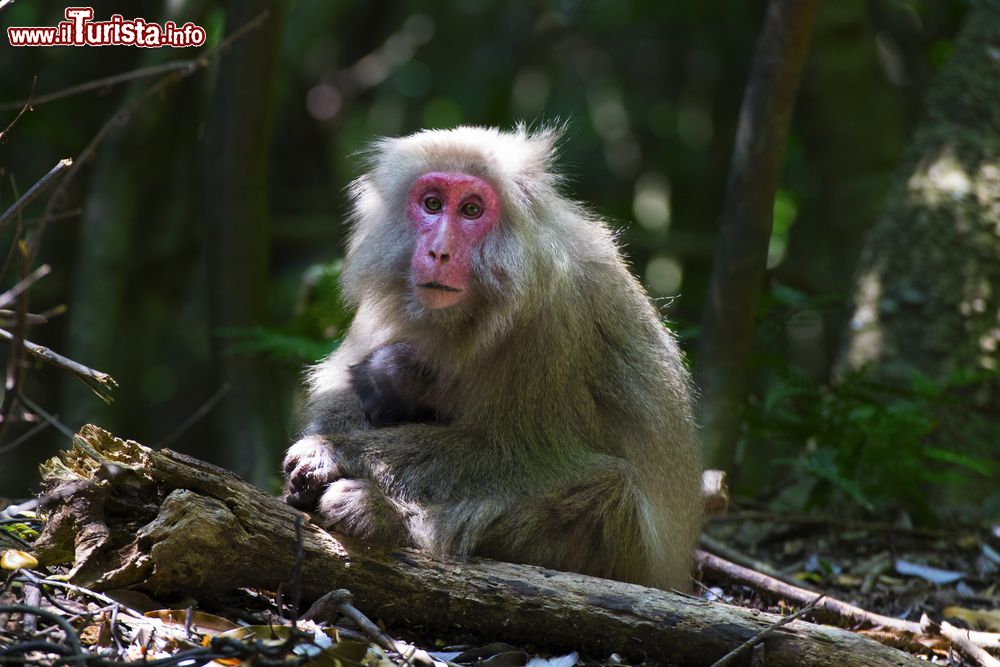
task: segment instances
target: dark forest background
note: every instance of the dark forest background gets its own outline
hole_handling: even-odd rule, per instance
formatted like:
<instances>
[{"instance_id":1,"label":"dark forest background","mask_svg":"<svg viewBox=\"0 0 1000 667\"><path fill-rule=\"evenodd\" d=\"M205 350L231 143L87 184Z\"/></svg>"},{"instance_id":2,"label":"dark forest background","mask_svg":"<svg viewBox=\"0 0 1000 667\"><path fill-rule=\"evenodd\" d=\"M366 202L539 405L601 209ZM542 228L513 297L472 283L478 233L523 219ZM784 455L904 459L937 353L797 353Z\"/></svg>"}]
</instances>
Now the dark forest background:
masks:
<instances>
[{"instance_id":1,"label":"dark forest background","mask_svg":"<svg viewBox=\"0 0 1000 667\"><path fill-rule=\"evenodd\" d=\"M279 454L294 435L301 368L329 350L350 317L337 306L336 271L344 247L345 186L360 173L359 152L375 137L462 124L567 123L559 161L569 192L614 222L628 261L680 336L693 365L741 102L763 18L765 3L626 0L537 2L301 1L286 3L179 0L167 2L94 2L96 16L192 21L209 30L204 49L56 48L0 49L0 126L14 118L37 76L36 97L95 79L197 56L269 7L272 15L218 58L155 93L115 120L47 226L38 259L53 271L30 289L31 312L68 308L30 331L29 338L114 377L120 386L110 406L57 368L31 365L20 391L61 423L18 443L35 423L13 423L0 443L0 496L20 496L37 489L36 465L68 442L66 434L89 420L148 445L163 444L230 467L267 488L277 488ZM908 178L916 130L928 114L928 94L949 64L971 3L906 0L838 0L820 4L786 146L751 357L752 378L731 480L742 495L801 508L848 505L860 511L891 511L922 519L997 513L997 393L990 363L923 364L887 389L883 375L845 362L862 252L871 231L892 211L893 183ZM0 147L0 210L64 157L76 157L118 111L161 79L153 75L40 104L21 118ZM67 3L19 0L0 14L1 25L56 25ZM43 216L44 197L0 233L2 255ZM1000 325L999 286L988 282L983 311ZM993 189L978 220L993 221L998 194ZM981 120L992 148L998 124L995 116ZM995 238L984 261L1000 259ZM882 245L902 249L906 234Z\"/></svg>"}]
</instances>

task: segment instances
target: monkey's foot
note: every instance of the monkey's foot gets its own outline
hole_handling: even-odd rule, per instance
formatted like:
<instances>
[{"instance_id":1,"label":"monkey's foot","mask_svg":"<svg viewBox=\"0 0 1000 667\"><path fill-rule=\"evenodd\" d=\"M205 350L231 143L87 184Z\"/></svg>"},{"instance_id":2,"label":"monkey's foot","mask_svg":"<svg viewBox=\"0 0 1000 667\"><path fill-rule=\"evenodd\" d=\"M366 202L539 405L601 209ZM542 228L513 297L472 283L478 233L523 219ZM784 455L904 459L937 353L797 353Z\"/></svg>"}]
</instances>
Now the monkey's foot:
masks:
<instances>
[{"instance_id":1,"label":"monkey's foot","mask_svg":"<svg viewBox=\"0 0 1000 667\"><path fill-rule=\"evenodd\" d=\"M323 493L319 501L317 511L320 517L320 524L331 530L381 545L390 546L403 545L405 532L402 514L399 508L380 490L370 482L357 479L338 479L330 484Z\"/></svg>"},{"instance_id":2,"label":"monkey's foot","mask_svg":"<svg viewBox=\"0 0 1000 667\"><path fill-rule=\"evenodd\" d=\"M311 510L315 507L325 486L342 476L340 457L327 439L322 436L312 435L301 439L292 445L286 454L283 465L286 480L285 489L287 502L298 509Z\"/></svg>"}]
</instances>

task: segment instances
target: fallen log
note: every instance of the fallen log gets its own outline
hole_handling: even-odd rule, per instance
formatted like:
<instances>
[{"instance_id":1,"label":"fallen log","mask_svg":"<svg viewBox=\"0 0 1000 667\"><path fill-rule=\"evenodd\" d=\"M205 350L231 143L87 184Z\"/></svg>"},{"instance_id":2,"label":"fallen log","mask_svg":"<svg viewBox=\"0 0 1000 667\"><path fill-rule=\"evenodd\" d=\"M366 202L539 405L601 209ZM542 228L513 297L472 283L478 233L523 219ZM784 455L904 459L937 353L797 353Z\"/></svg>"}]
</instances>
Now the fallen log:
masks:
<instances>
[{"instance_id":1,"label":"fallen log","mask_svg":"<svg viewBox=\"0 0 1000 667\"><path fill-rule=\"evenodd\" d=\"M366 613L393 626L449 635L467 634L559 650L578 650L600 658L615 652L657 664L708 665L780 620L779 616L644 587L522 565L475 559L463 563L436 559L413 550L379 551L326 532L298 511L222 469L170 450L154 451L135 442L119 440L96 426L85 426L74 439L72 448L42 465L49 523L35 545L45 563L72 563L70 582L97 590L136 587L156 595L179 594L205 596L239 587L273 590L289 584L295 563L295 521L300 517L303 554L300 589L304 600L313 600L334 588L349 588ZM845 630L796 620L772 632L762 643L771 667L799 665L916 665L924 662Z\"/></svg>"}]
</instances>

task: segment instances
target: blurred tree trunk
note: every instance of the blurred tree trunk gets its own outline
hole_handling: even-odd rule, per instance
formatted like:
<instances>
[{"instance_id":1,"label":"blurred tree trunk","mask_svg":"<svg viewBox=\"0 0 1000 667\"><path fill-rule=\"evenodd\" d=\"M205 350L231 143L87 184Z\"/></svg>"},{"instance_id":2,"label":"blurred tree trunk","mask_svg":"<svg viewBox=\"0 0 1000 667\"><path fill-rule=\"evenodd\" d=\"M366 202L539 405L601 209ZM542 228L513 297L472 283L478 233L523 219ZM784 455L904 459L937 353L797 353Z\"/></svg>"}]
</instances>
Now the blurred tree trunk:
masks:
<instances>
[{"instance_id":1,"label":"blurred tree trunk","mask_svg":"<svg viewBox=\"0 0 1000 667\"><path fill-rule=\"evenodd\" d=\"M785 141L818 0L770 0L758 44L740 115L720 227L720 234L704 312L695 379L702 392L700 411L707 467L731 470L740 426L740 414L748 382L748 362L758 298L765 269L773 215L773 204L783 160Z\"/></svg>"},{"instance_id":2,"label":"blurred tree trunk","mask_svg":"<svg viewBox=\"0 0 1000 667\"><path fill-rule=\"evenodd\" d=\"M882 218L867 237L855 279L855 303L841 363L842 370L868 366L879 379L906 382L915 370L942 381L957 371L1000 371L1000 0L982 0L973 5L954 44L954 52L928 93L925 113L890 192ZM999 377L976 386L969 399L971 404L994 412L1000 404Z\"/></svg>"},{"instance_id":3,"label":"blurred tree trunk","mask_svg":"<svg viewBox=\"0 0 1000 667\"><path fill-rule=\"evenodd\" d=\"M142 369L127 362L136 355L122 354L123 344L131 348L139 321L128 321L123 313L138 310L127 305L131 277L146 270L136 260L136 246L142 246L150 234L142 231L136 239L134 226L159 225L161 211L149 207L151 187L162 192L164 172L173 159L180 122L165 122L188 108L181 92L171 88L166 97L151 99L130 116L123 127L114 129L99 148L84 205L76 251L74 274L68 316L68 356L114 376L122 387L111 406L105 405L91 391L73 378L63 380L60 417L73 431L87 421L115 428L122 426L124 413L141 409L142 392L136 391ZM167 4L163 20L200 22L208 2L203 0ZM157 65L184 57L176 49L144 49L138 64L123 62L123 69ZM124 100L137 96L159 79L137 79L127 89ZM131 297L142 298L141 292Z\"/></svg>"},{"instance_id":4,"label":"blurred tree trunk","mask_svg":"<svg viewBox=\"0 0 1000 667\"><path fill-rule=\"evenodd\" d=\"M225 465L260 485L277 474L277 452L284 440L267 367L261 358L227 352L232 343L227 330L265 325L267 318L270 239L268 208L268 160L272 127L272 104L285 2L278 0L251 0L226 5L226 31L229 35L264 12L271 12L267 21L230 47L220 64L205 133L202 215L207 233L207 260L213 364L219 384L228 383L231 389L216 410L217 442Z\"/></svg>"},{"instance_id":5,"label":"blurred tree trunk","mask_svg":"<svg viewBox=\"0 0 1000 667\"><path fill-rule=\"evenodd\" d=\"M806 61L794 123L813 173L809 174L808 196L790 231L786 257L776 270L777 279L813 295L848 297L865 233L874 225L888 185L890 171L900 163L907 123L898 92L891 86L879 63L874 32L867 17L865 0L841 0L820 5L809 56ZM789 354L797 368L807 369L818 381L827 379L840 345L847 308L842 306L815 313L789 332Z\"/></svg>"}]
</instances>

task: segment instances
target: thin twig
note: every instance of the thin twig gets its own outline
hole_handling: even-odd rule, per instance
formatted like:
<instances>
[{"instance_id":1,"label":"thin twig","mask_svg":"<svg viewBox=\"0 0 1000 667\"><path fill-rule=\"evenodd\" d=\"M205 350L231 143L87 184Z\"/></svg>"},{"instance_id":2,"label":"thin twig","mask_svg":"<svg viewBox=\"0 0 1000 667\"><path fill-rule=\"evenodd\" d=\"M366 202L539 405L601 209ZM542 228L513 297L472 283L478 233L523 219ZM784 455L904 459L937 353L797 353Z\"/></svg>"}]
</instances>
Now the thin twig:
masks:
<instances>
[{"instance_id":1,"label":"thin twig","mask_svg":"<svg viewBox=\"0 0 1000 667\"><path fill-rule=\"evenodd\" d=\"M128 614L137 618L147 618L142 613L116 600L96 591L64 581L60 581L56 579L48 579L32 576L32 582L39 586L51 586L54 588L61 588L68 591L72 591L86 597L92 598L107 605L112 605L123 608ZM22 570L21 575L26 574Z\"/></svg>"},{"instance_id":2,"label":"thin twig","mask_svg":"<svg viewBox=\"0 0 1000 667\"><path fill-rule=\"evenodd\" d=\"M760 592L806 604L815 596L815 592L783 582L767 575L736 564L713 554L698 550L696 554L696 559L703 569L709 570L728 579L750 587ZM823 612L825 616L855 624L887 627L897 631L918 634L922 631L916 622L880 615L831 597L827 596L817 608L817 612Z\"/></svg>"},{"instance_id":3,"label":"thin twig","mask_svg":"<svg viewBox=\"0 0 1000 667\"><path fill-rule=\"evenodd\" d=\"M739 565L763 574L793 586L804 588L815 593L820 592L810 584L798 581L779 571L768 563L753 558L740 552L726 544L706 534L702 534L699 539L700 546L707 551L715 554Z\"/></svg>"},{"instance_id":4,"label":"thin twig","mask_svg":"<svg viewBox=\"0 0 1000 667\"><path fill-rule=\"evenodd\" d=\"M94 90L105 88L110 88L116 85L143 78L178 70L197 69L199 59L185 59L172 62L145 67L77 84L39 96L31 101L33 106L37 106ZM25 100L17 100L0 104L0 110L15 108L25 102Z\"/></svg>"},{"instance_id":5,"label":"thin twig","mask_svg":"<svg viewBox=\"0 0 1000 667\"><path fill-rule=\"evenodd\" d=\"M29 238L30 264L37 255L41 240L48 224L59 213L57 209L61 206L69 186L85 163L95 154L98 147L113 128L126 122L145 101L159 94L170 85L188 77L199 69L207 66L212 62L212 58L228 49L232 44L259 26L270 17L270 12L266 10L234 32L216 46L194 61L196 66L173 71L126 102L102 126L87 145L76 158L73 165L49 199L41 220L31 231Z\"/></svg>"},{"instance_id":6,"label":"thin twig","mask_svg":"<svg viewBox=\"0 0 1000 667\"><path fill-rule=\"evenodd\" d=\"M30 584L33 589L38 591L52 606L68 614L83 617L91 618L96 614L86 610L85 606L83 610L71 608L47 590L40 583L41 577L35 575L28 570L23 569L18 571L19 577L17 578L25 584L25 589ZM33 606L37 606L38 602L27 602ZM65 602L69 602L68 597Z\"/></svg>"},{"instance_id":7,"label":"thin twig","mask_svg":"<svg viewBox=\"0 0 1000 667\"><path fill-rule=\"evenodd\" d=\"M742 653L758 644L775 631L781 627L793 621L798 619L814 610L825 594L820 594L804 607L792 614L784 617L767 628L759 632L750 639L734 649L712 664L712 667L721 667L730 662Z\"/></svg>"},{"instance_id":8,"label":"thin twig","mask_svg":"<svg viewBox=\"0 0 1000 667\"><path fill-rule=\"evenodd\" d=\"M208 413L231 389L231 383L225 382L222 387L173 431L153 446L157 449L171 445L193 425Z\"/></svg>"},{"instance_id":9,"label":"thin twig","mask_svg":"<svg viewBox=\"0 0 1000 667\"><path fill-rule=\"evenodd\" d=\"M31 544L22 538L12 533L8 532L4 535L4 540L10 540L16 543L29 552L33 548Z\"/></svg>"},{"instance_id":10,"label":"thin twig","mask_svg":"<svg viewBox=\"0 0 1000 667\"><path fill-rule=\"evenodd\" d=\"M33 77L31 86L28 97L23 101L23 105L16 116L0 134L0 144L5 142L8 134L14 126L26 112L32 109L33 100L35 89L37 82L37 75Z\"/></svg>"},{"instance_id":11,"label":"thin twig","mask_svg":"<svg viewBox=\"0 0 1000 667\"><path fill-rule=\"evenodd\" d=\"M0 444L0 456L16 448L36 435L52 424L43 420L24 433L19 436L9 443L5 444Z\"/></svg>"},{"instance_id":12,"label":"thin twig","mask_svg":"<svg viewBox=\"0 0 1000 667\"><path fill-rule=\"evenodd\" d=\"M12 302L32 285L40 279L46 276L51 272L51 268L47 263L40 266L16 284L8 291L0 294L0 308L4 308Z\"/></svg>"},{"instance_id":13,"label":"thin twig","mask_svg":"<svg viewBox=\"0 0 1000 667\"><path fill-rule=\"evenodd\" d=\"M0 110L15 108L30 101L33 107L76 95L104 88L110 88L120 84L165 73L173 74L180 73L184 77L209 64L211 58L221 51L226 49L248 32L259 27L269 16L269 12L265 11L231 34L217 46L207 51L199 57L144 67L82 83L41 95L34 99L13 101L0 103Z\"/></svg>"},{"instance_id":14,"label":"thin twig","mask_svg":"<svg viewBox=\"0 0 1000 667\"><path fill-rule=\"evenodd\" d=\"M16 217L17 224L14 232L11 237L12 239L0 270L0 281L5 281L9 269L12 265L16 256L21 248L19 241L23 238L24 224L23 215L19 214ZM17 199L19 191L14 173L10 173L9 175L12 192Z\"/></svg>"},{"instance_id":15,"label":"thin twig","mask_svg":"<svg viewBox=\"0 0 1000 667\"><path fill-rule=\"evenodd\" d=\"M75 435L73 431L60 421L58 420L57 416L51 414L42 408L36 403L26 396L22 395L19 398L26 406L52 425L66 437L72 441Z\"/></svg>"},{"instance_id":16,"label":"thin twig","mask_svg":"<svg viewBox=\"0 0 1000 667\"><path fill-rule=\"evenodd\" d=\"M52 215L48 221L54 222L61 220L69 219L80 216L83 212L83 208L76 208ZM41 216L38 217L30 218L23 220L23 224L27 227L34 226L40 223L44 218Z\"/></svg>"},{"instance_id":17,"label":"thin twig","mask_svg":"<svg viewBox=\"0 0 1000 667\"><path fill-rule=\"evenodd\" d=\"M339 615L345 616L357 625L368 639L387 651L392 651L406 657L406 661L410 663L415 660L427 665L433 664L434 660L427 652L400 641L395 640L362 612L353 605L353 597L348 589L336 589L324 595L318 600L302 615L301 619L330 623Z\"/></svg>"},{"instance_id":18,"label":"thin twig","mask_svg":"<svg viewBox=\"0 0 1000 667\"><path fill-rule=\"evenodd\" d=\"M24 339L24 346L27 351L40 360L68 371L89 387L107 403L111 403L112 399L111 392L119 386L111 375L92 369L65 357L44 346L32 342ZM0 338L13 341L13 334L4 329L0 328Z\"/></svg>"},{"instance_id":19,"label":"thin twig","mask_svg":"<svg viewBox=\"0 0 1000 667\"><path fill-rule=\"evenodd\" d=\"M28 326L27 317L29 306L26 286L19 289L18 285L30 285L32 281L27 274L28 269L27 252L21 240L17 239L20 279L13 289L17 294L15 298L17 302L14 312L13 338L8 359L3 397L0 406L0 440L4 440L12 421L10 417L16 409L24 373L24 342Z\"/></svg>"},{"instance_id":20,"label":"thin twig","mask_svg":"<svg viewBox=\"0 0 1000 667\"><path fill-rule=\"evenodd\" d=\"M7 225L15 216L40 194L46 189L58 180L58 176L73 165L73 161L70 157L61 160L44 176L40 179L26 192L13 203L0 217L0 229Z\"/></svg>"},{"instance_id":21,"label":"thin twig","mask_svg":"<svg viewBox=\"0 0 1000 667\"><path fill-rule=\"evenodd\" d=\"M63 661L73 661L78 663L81 667L85 667L87 658L76 632L68 622L59 615L41 608L24 605L1 605L0 612L12 613L31 614L42 617L60 626L66 635L66 640L76 655L64 657Z\"/></svg>"},{"instance_id":22,"label":"thin twig","mask_svg":"<svg viewBox=\"0 0 1000 667\"><path fill-rule=\"evenodd\" d=\"M383 649L390 651L396 650L394 641L372 621L352 604L353 597L348 589L337 589L325 594L318 600L302 615L302 619L320 622L332 622L338 614L345 616L355 623L362 632Z\"/></svg>"},{"instance_id":23,"label":"thin twig","mask_svg":"<svg viewBox=\"0 0 1000 667\"><path fill-rule=\"evenodd\" d=\"M63 589L75 592L83 596L89 597L107 605L113 605L121 607L129 614L139 618L146 618L142 613L127 606L103 594L81 586L62 581L39 577L31 575L33 583L40 586L49 586ZM21 570L21 574L27 576L25 572Z\"/></svg>"},{"instance_id":24,"label":"thin twig","mask_svg":"<svg viewBox=\"0 0 1000 667\"><path fill-rule=\"evenodd\" d=\"M16 320L18 314L14 311L8 309L0 308L0 327L10 327ZM47 323L48 319L45 315L33 313L25 313L27 324L33 326Z\"/></svg>"}]
</instances>

